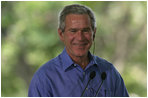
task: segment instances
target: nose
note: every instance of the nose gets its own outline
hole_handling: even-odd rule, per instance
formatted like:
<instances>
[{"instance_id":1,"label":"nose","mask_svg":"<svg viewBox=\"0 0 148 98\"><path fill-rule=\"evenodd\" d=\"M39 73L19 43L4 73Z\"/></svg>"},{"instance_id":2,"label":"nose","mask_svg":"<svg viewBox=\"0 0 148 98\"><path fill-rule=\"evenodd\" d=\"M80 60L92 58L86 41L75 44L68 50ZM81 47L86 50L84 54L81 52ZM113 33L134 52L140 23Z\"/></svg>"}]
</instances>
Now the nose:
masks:
<instances>
[{"instance_id":1,"label":"nose","mask_svg":"<svg viewBox=\"0 0 148 98\"><path fill-rule=\"evenodd\" d=\"M82 31L78 31L77 34L76 38L78 39L76 40L80 40L80 41L84 39L84 35Z\"/></svg>"}]
</instances>

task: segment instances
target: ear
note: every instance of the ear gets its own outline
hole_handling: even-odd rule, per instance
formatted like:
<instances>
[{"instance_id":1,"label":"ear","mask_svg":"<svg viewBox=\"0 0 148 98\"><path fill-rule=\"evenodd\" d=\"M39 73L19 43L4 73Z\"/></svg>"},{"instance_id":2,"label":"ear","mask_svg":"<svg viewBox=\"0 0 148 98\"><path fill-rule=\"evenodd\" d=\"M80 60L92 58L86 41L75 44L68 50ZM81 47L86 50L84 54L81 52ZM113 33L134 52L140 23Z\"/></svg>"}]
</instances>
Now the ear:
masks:
<instances>
[{"instance_id":1,"label":"ear","mask_svg":"<svg viewBox=\"0 0 148 98\"><path fill-rule=\"evenodd\" d=\"M93 40L94 42L96 31L96 27L93 32Z\"/></svg>"},{"instance_id":2,"label":"ear","mask_svg":"<svg viewBox=\"0 0 148 98\"><path fill-rule=\"evenodd\" d=\"M58 34L60 38L61 42L62 41L64 40L64 35L61 29L58 29Z\"/></svg>"}]
</instances>

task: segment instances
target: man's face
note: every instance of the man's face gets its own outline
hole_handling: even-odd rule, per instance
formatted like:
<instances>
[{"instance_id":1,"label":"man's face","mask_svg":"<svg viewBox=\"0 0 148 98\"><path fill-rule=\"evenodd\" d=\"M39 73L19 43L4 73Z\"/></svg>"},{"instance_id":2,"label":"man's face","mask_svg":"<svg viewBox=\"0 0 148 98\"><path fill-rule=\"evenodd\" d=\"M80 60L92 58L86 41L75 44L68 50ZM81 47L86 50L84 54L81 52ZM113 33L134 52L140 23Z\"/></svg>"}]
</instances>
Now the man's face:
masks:
<instances>
[{"instance_id":1,"label":"man's face","mask_svg":"<svg viewBox=\"0 0 148 98\"><path fill-rule=\"evenodd\" d=\"M95 35L95 31L93 34L93 31L91 25L89 16L85 14L81 15L74 14L70 14L66 16L65 23L65 29L63 33L60 29L58 30L60 38L64 43L66 47L66 49L69 55L72 56L78 57L87 56L88 51L90 48L92 44L94 37L93 39L93 35L94 33Z\"/></svg>"}]
</instances>

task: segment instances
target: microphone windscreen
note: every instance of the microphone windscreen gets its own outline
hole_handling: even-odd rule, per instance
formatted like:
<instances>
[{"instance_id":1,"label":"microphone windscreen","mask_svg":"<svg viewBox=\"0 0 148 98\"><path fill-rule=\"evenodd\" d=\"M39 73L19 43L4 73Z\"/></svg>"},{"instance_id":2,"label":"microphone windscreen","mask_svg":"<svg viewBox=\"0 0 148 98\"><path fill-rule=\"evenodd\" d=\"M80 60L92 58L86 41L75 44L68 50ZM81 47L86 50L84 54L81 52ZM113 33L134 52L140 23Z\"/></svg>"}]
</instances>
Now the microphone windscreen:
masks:
<instances>
[{"instance_id":1,"label":"microphone windscreen","mask_svg":"<svg viewBox=\"0 0 148 98\"><path fill-rule=\"evenodd\" d=\"M106 73L104 72L102 72L101 76L102 80L105 80L106 76Z\"/></svg>"},{"instance_id":2,"label":"microphone windscreen","mask_svg":"<svg viewBox=\"0 0 148 98\"><path fill-rule=\"evenodd\" d=\"M90 73L90 79L92 79L96 76L96 72L94 71Z\"/></svg>"}]
</instances>

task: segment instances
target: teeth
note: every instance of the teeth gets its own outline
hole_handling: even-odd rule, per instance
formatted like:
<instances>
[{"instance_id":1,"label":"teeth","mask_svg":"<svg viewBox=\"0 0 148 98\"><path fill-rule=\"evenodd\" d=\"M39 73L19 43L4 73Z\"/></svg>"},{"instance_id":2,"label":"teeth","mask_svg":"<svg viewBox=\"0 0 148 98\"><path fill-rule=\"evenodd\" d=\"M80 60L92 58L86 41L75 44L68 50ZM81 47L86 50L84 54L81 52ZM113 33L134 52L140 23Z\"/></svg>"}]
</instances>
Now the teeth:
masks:
<instances>
[{"instance_id":1,"label":"teeth","mask_svg":"<svg viewBox=\"0 0 148 98\"><path fill-rule=\"evenodd\" d=\"M73 44L76 45L86 45L86 43L82 44Z\"/></svg>"}]
</instances>

